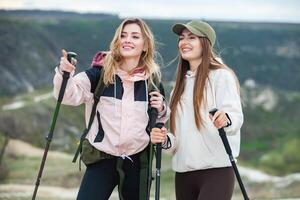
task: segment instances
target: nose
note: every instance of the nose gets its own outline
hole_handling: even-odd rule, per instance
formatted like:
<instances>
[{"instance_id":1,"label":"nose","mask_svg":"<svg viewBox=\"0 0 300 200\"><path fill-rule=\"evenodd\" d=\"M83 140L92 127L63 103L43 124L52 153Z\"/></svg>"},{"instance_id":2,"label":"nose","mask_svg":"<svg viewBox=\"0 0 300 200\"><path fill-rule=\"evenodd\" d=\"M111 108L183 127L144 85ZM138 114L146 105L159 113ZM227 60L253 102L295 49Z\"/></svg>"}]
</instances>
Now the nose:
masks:
<instances>
[{"instance_id":1,"label":"nose","mask_svg":"<svg viewBox=\"0 0 300 200\"><path fill-rule=\"evenodd\" d=\"M187 44L187 40L185 39L181 39L178 43L178 47L181 47Z\"/></svg>"},{"instance_id":2,"label":"nose","mask_svg":"<svg viewBox=\"0 0 300 200\"><path fill-rule=\"evenodd\" d=\"M129 36L125 36L123 39L123 42L128 43L132 42L131 41Z\"/></svg>"}]
</instances>

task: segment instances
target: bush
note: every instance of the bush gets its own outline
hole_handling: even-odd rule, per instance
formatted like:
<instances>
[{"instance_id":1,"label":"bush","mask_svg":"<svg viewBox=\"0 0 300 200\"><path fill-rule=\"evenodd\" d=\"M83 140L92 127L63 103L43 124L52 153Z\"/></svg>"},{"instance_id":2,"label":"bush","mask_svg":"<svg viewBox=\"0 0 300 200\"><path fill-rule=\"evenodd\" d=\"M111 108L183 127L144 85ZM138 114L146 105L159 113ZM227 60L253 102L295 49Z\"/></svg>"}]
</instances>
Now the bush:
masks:
<instances>
[{"instance_id":1,"label":"bush","mask_svg":"<svg viewBox=\"0 0 300 200\"><path fill-rule=\"evenodd\" d=\"M264 156L260 163L261 167L270 173L275 174L281 175L285 175L289 173L295 173L300 172L300 155L299 153L300 139L291 139L284 144L282 148L276 151L272 151L272 152Z\"/></svg>"}]
</instances>

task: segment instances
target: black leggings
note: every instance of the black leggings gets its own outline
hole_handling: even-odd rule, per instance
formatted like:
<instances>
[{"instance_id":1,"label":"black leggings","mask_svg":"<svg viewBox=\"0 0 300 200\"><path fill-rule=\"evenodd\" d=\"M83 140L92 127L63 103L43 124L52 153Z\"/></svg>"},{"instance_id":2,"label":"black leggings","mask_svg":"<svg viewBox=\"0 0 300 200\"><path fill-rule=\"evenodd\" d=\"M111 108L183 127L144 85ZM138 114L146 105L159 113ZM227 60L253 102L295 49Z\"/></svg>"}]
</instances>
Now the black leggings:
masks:
<instances>
[{"instance_id":1,"label":"black leggings","mask_svg":"<svg viewBox=\"0 0 300 200\"><path fill-rule=\"evenodd\" d=\"M234 187L234 173L232 167L227 167L223 168L217 168L201 170L194 171L181 173L176 172L175 179L176 199L179 200L229 200L231 199Z\"/></svg>"},{"instance_id":2,"label":"black leggings","mask_svg":"<svg viewBox=\"0 0 300 200\"><path fill-rule=\"evenodd\" d=\"M108 200L114 188L118 185L119 195L120 199L129 200L139 200L139 187L140 171L140 167L139 156L137 155L135 156L130 156L133 162L127 158L123 160L123 159L119 157L115 157L110 159L105 159L98 162L94 164L88 165L86 171L82 180L78 195L76 200Z\"/></svg>"}]
</instances>

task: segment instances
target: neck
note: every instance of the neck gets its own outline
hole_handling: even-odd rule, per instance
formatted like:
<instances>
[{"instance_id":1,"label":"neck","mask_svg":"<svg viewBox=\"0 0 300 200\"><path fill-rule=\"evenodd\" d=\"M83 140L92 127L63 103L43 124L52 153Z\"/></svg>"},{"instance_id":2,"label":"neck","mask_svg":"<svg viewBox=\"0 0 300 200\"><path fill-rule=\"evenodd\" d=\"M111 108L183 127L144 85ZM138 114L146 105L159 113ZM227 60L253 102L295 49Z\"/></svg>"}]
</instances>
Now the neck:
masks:
<instances>
[{"instance_id":1,"label":"neck","mask_svg":"<svg viewBox=\"0 0 300 200\"><path fill-rule=\"evenodd\" d=\"M138 66L139 62L139 58L125 58L120 67L120 69L125 70L123 71L129 72L131 71Z\"/></svg>"},{"instance_id":2,"label":"neck","mask_svg":"<svg viewBox=\"0 0 300 200\"><path fill-rule=\"evenodd\" d=\"M190 60L189 62L190 70L194 72L196 71L199 66L202 62L202 58L199 59L194 60Z\"/></svg>"}]
</instances>

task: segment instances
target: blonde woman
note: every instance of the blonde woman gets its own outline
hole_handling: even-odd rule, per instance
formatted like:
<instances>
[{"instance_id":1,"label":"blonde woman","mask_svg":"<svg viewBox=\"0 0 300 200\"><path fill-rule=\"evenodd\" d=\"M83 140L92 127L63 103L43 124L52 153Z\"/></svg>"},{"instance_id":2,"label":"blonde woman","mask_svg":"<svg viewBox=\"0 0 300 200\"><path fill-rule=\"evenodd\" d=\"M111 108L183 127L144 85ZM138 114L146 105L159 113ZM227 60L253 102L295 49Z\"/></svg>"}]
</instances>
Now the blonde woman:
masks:
<instances>
[{"instance_id":1,"label":"blonde woman","mask_svg":"<svg viewBox=\"0 0 300 200\"><path fill-rule=\"evenodd\" d=\"M107 158L95 163L87 165L86 171L81 183L78 195L76 200L108 200L115 186L118 186L119 195L120 199L132 200L145 199L146 189L147 177L142 169L141 158L144 153L148 151L148 146L150 139L146 129L149 118L147 113L149 104L158 110L158 121L162 122L166 122L167 118L167 107L163 99L163 95L156 91L148 93L147 88L148 82L153 83L152 76L160 77L160 72L159 67L154 61L154 52L155 48L153 35L148 26L140 19L126 19L119 26L111 43L109 52L96 55L93 63L94 67L70 77L66 90L63 103L75 106L84 103L86 104L86 124L88 122L93 102L93 93L95 90L101 70L104 70L104 76L103 80L106 86L102 94L98 104L94 121L86 137L91 145L103 154ZM62 79L62 72L66 71L74 74L75 66L67 61L67 54L63 50L63 56L54 78L54 92L57 98ZM162 84L160 88L163 94Z\"/></svg>"},{"instance_id":2,"label":"blonde woman","mask_svg":"<svg viewBox=\"0 0 300 200\"><path fill-rule=\"evenodd\" d=\"M213 47L216 39L216 35L214 29L209 24L202 21L192 21L186 24L175 24L173 27L173 32L179 35L178 45L179 55L176 83L171 96L170 109L171 107L170 126L171 133L167 133L165 128L160 129L156 128L151 131L151 141L154 143L164 143L163 147L173 153L172 168L176 172L175 181L176 199L181 200L230 200L232 195L234 186L234 173L224 147L218 133L218 129L224 127L233 152L234 157L238 157L240 145L240 131L243 121L243 116L239 92L239 84L234 72L217 58L213 52ZM219 110L212 116L209 115L209 111L215 107Z\"/></svg>"}]
</instances>

